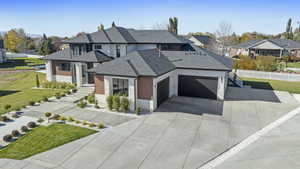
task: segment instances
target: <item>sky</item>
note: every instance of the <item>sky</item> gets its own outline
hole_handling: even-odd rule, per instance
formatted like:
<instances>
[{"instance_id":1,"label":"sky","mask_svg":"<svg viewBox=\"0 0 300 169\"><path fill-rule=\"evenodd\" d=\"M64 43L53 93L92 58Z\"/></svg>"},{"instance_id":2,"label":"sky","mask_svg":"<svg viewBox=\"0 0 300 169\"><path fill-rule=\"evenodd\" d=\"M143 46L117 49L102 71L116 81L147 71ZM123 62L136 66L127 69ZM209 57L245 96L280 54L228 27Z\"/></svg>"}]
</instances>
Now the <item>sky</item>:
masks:
<instances>
[{"instance_id":1,"label":"sky","mask_svg":"<svg viewBox=\"0 0 300 169\"><path fill-rule=\"evenodd\" d=\"M300 21L300 12L299 8L300 4L299 0L234 0L137 0L49 0L0 0L0 31L6 31L15 28L23 28L27 33L36 34L41 34L45 33L49 36L55 35L60 36L70 36L75 35L79 32L93 32L97 30L97 26L102 23L107 28L111 26L112 20L119 26L128 28L145 29L150 29L158 23L163 24L167 23L169 17L178 17L179 23L179 34L185 34L191 32L215 32L221 22L227 22L232 24L233 31L239 34L245 32L250 32L255 31L270 34L278 34L285 30L287 20L292 17L295 28L298 26L296 21Z\"/></svg>"}]
</instances>

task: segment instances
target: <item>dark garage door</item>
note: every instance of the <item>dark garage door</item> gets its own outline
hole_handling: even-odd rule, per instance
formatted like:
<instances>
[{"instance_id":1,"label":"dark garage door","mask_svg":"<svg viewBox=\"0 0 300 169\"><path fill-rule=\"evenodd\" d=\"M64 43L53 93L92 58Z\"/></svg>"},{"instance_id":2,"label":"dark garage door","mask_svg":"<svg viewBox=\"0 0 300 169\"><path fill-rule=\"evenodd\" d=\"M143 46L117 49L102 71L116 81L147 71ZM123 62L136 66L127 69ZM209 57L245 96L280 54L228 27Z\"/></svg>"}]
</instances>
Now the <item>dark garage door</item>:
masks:
<instances>
[{"instance_id":1,"label":"dark garage door","mask_svg":"<svg viewBox=\"0 0 300 169\"><path fill-rule=\"evenodd\" d=\"M169 97L169 77L161 81L157 84L157 107L162 103L168 99Z\"/></svg>"},{"instance_id":2,"label":"dark garage door","mask_svg":"<svg viewBox=\"0 0 300 169\"><path fill-rule=\"evenodd\" d=\"M212 99L217 99L217 93L218 83L218 79L213 77L208 77L190 76L186 76L180 75L178 79L178 95L181 96L198 97Z\"/></svg>"}]
</instances>

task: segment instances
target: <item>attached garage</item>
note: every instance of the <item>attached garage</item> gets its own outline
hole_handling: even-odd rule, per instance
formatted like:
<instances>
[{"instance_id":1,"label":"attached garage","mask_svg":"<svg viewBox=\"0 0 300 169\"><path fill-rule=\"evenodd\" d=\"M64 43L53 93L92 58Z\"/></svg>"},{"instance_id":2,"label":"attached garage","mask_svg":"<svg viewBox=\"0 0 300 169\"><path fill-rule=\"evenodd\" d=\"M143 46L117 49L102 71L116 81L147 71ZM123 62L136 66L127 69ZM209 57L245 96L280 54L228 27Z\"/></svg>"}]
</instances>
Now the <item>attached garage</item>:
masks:
<instances>
[{"instance_id":1,"label":"attached garage","mask_svg":"<svg viewBox=\"0 0 300 169\"><path fill-rule=\"evenodd\" d=\"M178 94L179 96L198 97L217 100L218 81L218 78L216 77L211 77L193 76L179 75L178 78Z\"/></svg>"},{"instance_id":2,"label":"attached garage","mask_svg":"<svg viewBox=\"0 0 300 169\"><path fill-rule=\"evenodd\" d=\"M161 81L157 83L157 106L161 105L161 104L169 98L169 88L170 80L168 76L167 78L166 78Z\"/></svg>"}]
</instances>

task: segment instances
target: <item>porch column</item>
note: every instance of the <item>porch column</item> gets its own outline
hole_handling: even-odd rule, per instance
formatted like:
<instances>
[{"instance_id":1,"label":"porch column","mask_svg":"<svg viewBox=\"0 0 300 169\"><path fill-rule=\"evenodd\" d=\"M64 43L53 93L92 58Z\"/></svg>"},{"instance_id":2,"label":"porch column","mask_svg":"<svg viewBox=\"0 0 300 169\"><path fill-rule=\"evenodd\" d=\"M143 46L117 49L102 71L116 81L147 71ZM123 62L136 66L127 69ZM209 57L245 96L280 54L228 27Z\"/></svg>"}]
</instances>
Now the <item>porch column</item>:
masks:
<instances>
[{"instance_id":1,"label":"porch column","mask_svg":"<svg viewBox=\"0 0 300 169\"><path fill-rule=\"evenodd\" d=\"M52 61L51 60L47 60L46 63L46 73L47 81L55 81L53 75L52 65Z\"/></svg>"},{"instance_id":2,"label":"porch column","mask_svg":"<svg viewBox=\"0 0 300 169\"><path fill-rule=\"evenodd\" d=\"M76 75L76 81L77 87L82 87L82 63L75 63Z\"/></svg>"}]
</instances>

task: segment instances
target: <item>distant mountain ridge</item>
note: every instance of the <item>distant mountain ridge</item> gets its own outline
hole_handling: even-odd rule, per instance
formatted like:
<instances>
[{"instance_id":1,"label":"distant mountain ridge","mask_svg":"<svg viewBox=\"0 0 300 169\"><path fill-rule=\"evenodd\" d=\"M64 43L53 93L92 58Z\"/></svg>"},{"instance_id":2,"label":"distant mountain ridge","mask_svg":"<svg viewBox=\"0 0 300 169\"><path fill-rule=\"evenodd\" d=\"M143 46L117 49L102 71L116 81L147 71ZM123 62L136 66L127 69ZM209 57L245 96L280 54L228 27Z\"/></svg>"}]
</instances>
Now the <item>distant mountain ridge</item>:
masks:
<instances>
[{"instance_id":1,"label":"distant mountain ridge","mask_svg":"<svg viewBox=\"0 0 300 169\"><path fill-rule=\"evenodd\" d=\"M39 38L43 36L39 34L31 34L27 33L26 35L29 37L34 38ZM0 35L3 36L5 35L7 31L0 31Z\"/></svg>"}]
</instances>

